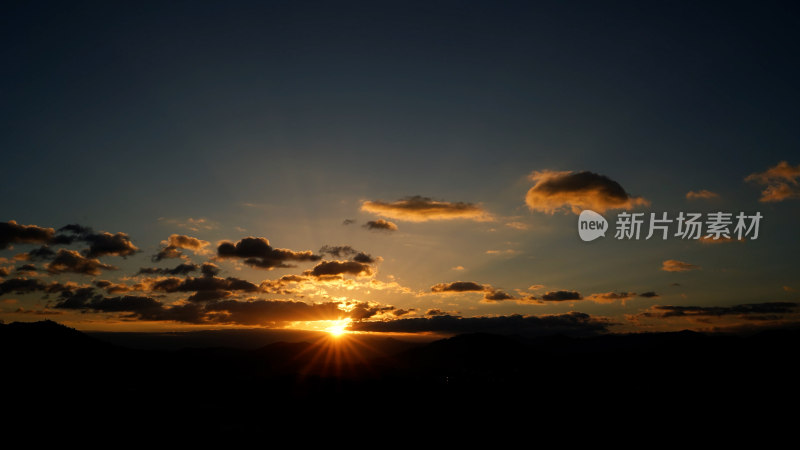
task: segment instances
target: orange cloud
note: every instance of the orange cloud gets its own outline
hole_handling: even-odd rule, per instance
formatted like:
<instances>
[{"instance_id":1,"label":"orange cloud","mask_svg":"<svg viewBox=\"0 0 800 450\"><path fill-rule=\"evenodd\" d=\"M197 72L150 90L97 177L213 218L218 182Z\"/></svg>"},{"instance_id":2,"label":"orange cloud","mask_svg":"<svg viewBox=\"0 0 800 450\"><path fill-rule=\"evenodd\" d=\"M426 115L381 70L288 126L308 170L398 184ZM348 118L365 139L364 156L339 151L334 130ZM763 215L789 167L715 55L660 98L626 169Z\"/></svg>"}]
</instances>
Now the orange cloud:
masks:
<instances>
[{"instance_id":1,"label":"orange cloud","mask_svg":"<svg viewBox=\"0 0 800 450\"><path fill-rule=\"evenodd\" d=\"M690 191L686 193L686 198L690 200L701 199L712 199L719 198L719 195L717 193L707 190L703 189L698 191Z\"/></svg>"},{"instance_id":2,"label":"orange cloud","mask_svg":"<svg viewBox=\"0 0 800 450\"><path fill-rule=\"evenodd\" d=\"M762 192L760 202L777 202L793 198L800 198L800 183L798 183L800 176L800 165L794 167L790 165L785 161L781 161L777 165L759 173L754 173L746 177L745 181L758 183L766 186Z\"/></svg>"},{"instance_id":3,"label":"orange cloud","mask_svg":"<svg viewBox=\"0 0 800 450\"><path fill-rule=\"evenodd\" d=\"M701 269L700 266L681 261L675 260L665 260L662 264L661 270L671 272L682 272Z\"/></svg>"},{"instance_id":4,"label":"orange cloud","mask_svg":"<svg viewBox=\"0 0 800 450\"><path fill-rule=\"evenodd\" d=\"M492 216L481 207L473 203L437 201L427 197L413 196L393 202L375 201L364 201L360 210L396 219L414 222L422 222L436 220L466 219L478 221L493 221Z\"/></svg>"},{"instance_id":5,"label":"orange cloud","mask_svg":"<svg viewBox=\"0 0 800 450\"><path fill-rule=\"evenodd\" d=\"M634 197L627 193L620 184L606 176L586 171L574 173L570 171L545 171L534 171L528 178L536 183L526 194L526 204L531 210L552 214L558 211L571 211L578 215L582 210L589 209L602 213L609 209L631 209L637 206L650 204L643 197Z\"/></svg>"}]
</instances>

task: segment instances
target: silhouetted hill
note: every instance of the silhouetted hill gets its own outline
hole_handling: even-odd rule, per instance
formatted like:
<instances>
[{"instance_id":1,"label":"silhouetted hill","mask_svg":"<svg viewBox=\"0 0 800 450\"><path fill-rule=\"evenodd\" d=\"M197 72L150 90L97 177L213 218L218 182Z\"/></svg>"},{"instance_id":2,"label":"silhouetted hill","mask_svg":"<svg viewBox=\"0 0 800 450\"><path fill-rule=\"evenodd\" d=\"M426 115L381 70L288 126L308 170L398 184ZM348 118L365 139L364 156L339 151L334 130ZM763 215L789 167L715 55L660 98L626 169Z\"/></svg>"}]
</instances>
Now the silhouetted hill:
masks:
<instances>
[{"instance_id":1,"label":"silhouetted hill","mask_svg":"<svg viewBox=\"0 0 800 450\"><path fill-rule=\"evenodd\" d=\"M235 429L268 419L278 423L317 408L327 408L334 404L381 398L390 399L395 408L444 408L456 412L479 408L500 408L511 404L537 404L531 415L543 420L558 414L570 415L576 404L600 405L655 395L661 403L677 407L702 399L704 403L733 409L742 397L757 403L777 398L795 402L798 371L795 362L800 336L799 330L776 330L748 336L711 335L689 332L578 337L554 336L532 338L486 334L465 334L420 345L385 337L322 339L310 342L276 342L253 350L220 347L173 350L134 350L110 344L54 322L0 324L0 348L3 354L2 386L15 386L7 398L30 413L44 406L68 418L72 405L91 404L94 409L114 412L93 418L113 428L117 422L113 417L129 415L168 402L171 423L190 427L211 416L224 429ZM244 414L255 405L270 405L255 415Z\"/></svg>"}]
</instances>

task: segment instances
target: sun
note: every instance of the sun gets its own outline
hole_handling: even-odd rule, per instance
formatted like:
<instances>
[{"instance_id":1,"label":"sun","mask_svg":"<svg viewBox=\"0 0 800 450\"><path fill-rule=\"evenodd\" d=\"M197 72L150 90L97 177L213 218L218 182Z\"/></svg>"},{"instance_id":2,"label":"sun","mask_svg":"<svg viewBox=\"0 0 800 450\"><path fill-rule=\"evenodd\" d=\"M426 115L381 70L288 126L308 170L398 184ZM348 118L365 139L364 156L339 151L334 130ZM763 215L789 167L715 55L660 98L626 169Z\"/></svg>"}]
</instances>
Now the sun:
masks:
<instances>
[{"instance_id":1,"label":"sun","mask_svg":"<svg viewBox=\"0 0 800 450\"><path fill-rule=\"evenodd\" d=\"M350 323L350 319L342 319L340 320L333 321L333 324L325 329L326 332L335 337L341 336L347 332L347 327Z\"/></svg>"}]
</instances>

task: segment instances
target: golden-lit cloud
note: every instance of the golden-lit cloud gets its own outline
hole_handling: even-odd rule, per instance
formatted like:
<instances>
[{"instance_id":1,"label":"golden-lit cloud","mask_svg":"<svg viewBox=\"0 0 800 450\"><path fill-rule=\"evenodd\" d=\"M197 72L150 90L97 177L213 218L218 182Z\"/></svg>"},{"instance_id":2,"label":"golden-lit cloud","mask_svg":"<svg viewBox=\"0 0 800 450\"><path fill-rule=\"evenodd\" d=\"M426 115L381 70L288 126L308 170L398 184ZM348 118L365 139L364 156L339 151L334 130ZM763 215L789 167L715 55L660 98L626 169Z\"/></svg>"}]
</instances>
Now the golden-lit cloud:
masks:
<instances>
[{"instance_id":1,"label":"golden-lit cloud","mask_svg":"<svg viewBox=\"0 0 800 450\"><path fill-rule=\"evenodd\" d=\"M702 236L697 241L703 244L715 244L737 242L745 242L746 239L743 237L742 239L720 236L717 240L713 237L707 236Z\"/></svg>"},{"instance_id":2,"label":"golden-lit cloud","mask_svg":"<svg viewBox=\"0 0 800 450\"><path fill-rule=\"evenodd\" d=\"M526 193L526 204L531 210L552 214L558 211L571 211L578 215L582 210L589 209L602 213L610 209L631 209L635 207L650 204L645 198L630 196L619 183L603 175L585 171L581 172L544 170L533 172L528 178L536 184Z\"/></svg>"},{"instance_id":3,"label":"golden-lit cloud","mask_svg":"<svg viewBox=\"0 0 800 450\"><path fill-rule=\"evenodd\" d=\"M0 250L8 248L12 244L16 243L37 244L46 244L51 241L55 233L54 228L46 228L33 225L21 225L13 220L6 222L0 222Z\"/></svg>"},{"instance_id":4,"label":"golden-lit cloud","mask_svg":"<svg viewBox=\"0 0 800 450\"><path fill-rule=\"evenodd\" d=\"M687 271L698 270L702 268L697 265L681 261L675 260L665 260L662 264L661 270L669 272L683 272Z\"/></svg>"},{"instance_id":5,"label":"golden-lit cloud","mask_svg":"<svg viewBox=\"0 0 800 450\"><path fill-rule=\"evenodd\" d=\"M484 222L493 220L492 216L480 206L472 203L458 202L437 201L427 197L417 196L412 196L394 202L376 201L363 201L361 210L385 217L412 222L420 222L440 220L464 219Z\"/></svg>"},{"instance_id":6,"label":"golden-lit cloud","mask_svg":"<svg viewBox=\"0 0 800 450\"><path fill-rule=\"evenodd\" d=\"M703 189L698 191L691 191L687 192L686 197L689 200L702 199L706 199L706 200L719 198L719 195L717 193L707 190Z\"/></svg>"},{"instance_id":7,"label":"golden-lit cloud","mask_svg":"<svg viewBox=\"0 0 800 450\"><path fill-rule=\"evenodd\" d=\"M761 202L777 202L789 199L800 198L800 165L792 166L785 161L781 161L776 166L769 168L763 172L754 173L746 177L745 181L757 183L765 186L760 199Z\"/></svg>"},{"instance_id":8,"label":"golden-lit cloud","mask_svg":"<svg viewBox=\"0 0 800 450\"><path fill-rule=\"evenodd\" d=\"M65 272L89 275L99 275L102 270L116 270L116 267L102 263L97 259L84 257L79 252L72 250L60 249L54 259L46 266L46 270L52 274L67 273Z\"/></svg>"},{"instance_id":9,"label":"golden-lit cloud","mask_svg":"<svg viewBox=\"0 0 800 450\"><path fill-rule=\"evenodd\" d=\"M179 258L183 256L183 255L180 249L189 249L196 253L206 253L205 249L209 244L210 242L185 235L171 234L167 240L161 242L161 247L156 255L153 256L153 261L159 261L164 259Z\"/></svg>"}]
</instances>

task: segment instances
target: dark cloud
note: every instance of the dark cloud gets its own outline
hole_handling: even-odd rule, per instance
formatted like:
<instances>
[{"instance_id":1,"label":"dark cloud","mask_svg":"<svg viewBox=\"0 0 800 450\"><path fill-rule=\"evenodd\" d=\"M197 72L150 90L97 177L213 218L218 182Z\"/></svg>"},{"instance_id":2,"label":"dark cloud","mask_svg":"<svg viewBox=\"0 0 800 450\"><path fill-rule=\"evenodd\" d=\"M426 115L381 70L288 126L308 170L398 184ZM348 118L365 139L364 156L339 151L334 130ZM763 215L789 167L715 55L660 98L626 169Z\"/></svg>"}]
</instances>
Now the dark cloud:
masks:
<instances>
[{"instance_id":1,"label":"dark cloud","mask_svg":"<svg viewBox=\"0 0 800 450\"><path fill-rule=\"evenodd\" d=\"M641 314L646 317L658 317L662 318L673 317L723 316L734 315L780 314L795 312L800 304L791 302L768 302L764 303L745 304L730 306L681 306L661 305L653 306L650 311Z\"/></svg>"},{"instance_id":2,"label":"dark cloud","mask_svg":"<svg viewBox=\"0 0 800 450\"><path fill-rule=\"evenodd\" d=\"M101 295L95 294L93 288L82 288L73 293L63 296L63 299L55 305L55 308L62 309L91 309L100 312L136 312L145 310L162 309L163 305L159 301L147 296L131 296L105 297Z\"/></svg>"},{"instance_id":3,"label":"dark cloud","mask_svg":"<svg viewBox=\"0 0 800 450\"><path fill-rule=\"evenodd\" d=\"M139 250L131 241L128 235L120 232L113 234L106 232L94 232L91 228L76 224L71 224L58 229L59 233L71 233L71 235L61 235L62 239L67 243L74 241L81 241L89 244L89 248L83 252L86 257L93 258L107 255L122 256L127 256L135 254Z\"/></svg>"},{"instance_id":4,"label":"dark cloud","mask_svg":"<svg viewBox=\"0 0 800 450\"><path fill-rule=\"evenodd\" d=\"M557 333L578 334L595 334L605 332L610 324L605 320L593 317L587 314L576 312L571 312L566 314L554 315L530 316L517 315L490 317L474 317L466 318L448 315L435 315L423 318L412 318L382 321L364 321L351 323L349 328L354 331L375 332L430 332L453 333L470 333L479 332L509 334L553 334Z\"/></svg>"},{"instance_id":5,"label":"dark cloud","mask_svg":"<svg viewBox=\"0 0 800 450\"><path fill-rule=\"evenodd\" d=\"M199 270L199 268L197 265L190 263L183 263L173 268L140 268L136 275L146 274L150 275L154 274L165 275L186 275L192 272Z\"/></svg>"},{"instance_id":6,"label":"dark cloud","mask_svg":"<svg viewBox=\"0 0 800 450\"><path fill-rule=\"evenodd\" d=\"M159 291L170 293L177 292L218 291L226 290L231 291L256 292L260 291L259 287L248 281L231 277L227 278L223 278L212 276L205 276L201 277L189 277L182 279L172 277L156 281L152 285L152 290Z\"/></svg>"},{"instance_id":7,"label":"dark cloud","mask_svg":"<svg viewBox=\"0 0 800 450\"><path fill-rule=\"evenodd\" d=\"M56 256L56 252L47 246L42 246L31 250L24 254L24 258L28 260L35 261L44 261L52 259Z\"/></svg>"},{"instance_id":8,"label":"dark cloud","mask_svg":"<svg viewBox=\"0 0 800 450\"><path fill-rule=\"evenodd\" d=\"M219 274L221 270L215 264L206 262L202 264L200 269L203 276L208 277L213 277Z\"/></svg>"},{"instance_id":9,"label":"dark cloud","mask_svg":"<svg viewBox=\"0 0 800 450\"><path fill-rule=\"evenodd\" d=\"M355 261L323 261L315 266L312 270L304 272L305 274L319 278L329 276L349 274L359 276L371 276L373 272L372 268L367 264L362 263Z\"/></svg>"},{"instance_id":10,"label":"dark cloud","mask_svg":"<svg viewBox=\"0 0 800 450\"><path fill-rule=\"evenodd\" d=\"M45 228L34 225L21 225L13 220L6 222L0 222L0 250L8 248L12 244L18 243L33 244L48 244L52 239L55 232L53 228Z\"/></svg>"},{"instance_id":11,"label":"dark cloud","mask_svg":"<svg viewBox=\"0 0 800 450\"><path fill-rule=\"evenodd\" d=\"M342 223L342 225L350 225L356 222L355 220L351 219L345 219Z\"/></svg>"},{"instance_id":12,"label":"dark cloud","mask_svg":"<svg viewBox=\"0 0 800 450\"><path fill-rule=\"evenodd\" d=\"M398 230L398 227L395 223L381 219L377 219L379 220L369 221L364 224L364 227L370 230L389 231L394 231Z\"/></svg>"},{"instance_id":13,"label":"dark cloud","mask_svg":"<svg viewBox=\"0 0 800 450\"><path fill-rule=\"evenodd\" d=\"M188 301L197 303L204 302L210 302L219 300L224 299L231 296L232 292L224 290L204 290L202 291L198 291L191 295L188 299Z\"/></svg>"},{"instance_id":14,"label":"dark cloud","mask_svg":"<svg viewBox=\"0 0 800 450\"><path fill-rule=\"evenodd\" d=\"M300 261L319 261L321 257L313 254L311 251L305 251L297 252L285 249L277 249L272 247L266 238L247 237L234 244L230 242L224 242L219 245L217 249L218 258L239 258L244 259L245 264L255 267L267 269L293 267L295 267L287 262Z\"/></svg>"},{"instance_id":15,"label":"dark cloud","mask_svg":"<svg viewBox=\"0 0 800 450\"><path fill-rule=\"evenodd\" d=\"M550 291L541 296L539 299L545 301L565 301L582 300L583 298L581 294L577 291L561 290L556 291Z\"/></svg>"},{"instance_id":16,"label":"dark cloud","mask_svg":"<svg viewBox=\"0 0 800 450\"><path fill-rule=\"evenodd\" d=\"M76 251L63 249L60 248L55 258L45 267L47 271L54 274L69 272L87 275L99 275L102 270L116 270L117 267L101 263L98 259L87 258L83 256Z\"/></svg>"},{"instance_id":17,"label":"dark cloud","mask_svg":"<svg viewBox=\"0 0 800 450\"><path fill-rule=\"evenodd\" d=\"M110 294L115 294L127 292L133 290L131 287L124 284L116 284L110 281L106 280L98 280L93 283L97 287L103 289Z\"/></svg>"},{"instance_id":18,"label":"dark cloud","mask_svg":"<svg viewBox=\"0 0 800 450\"><path fill-rule=\"evenodd\" d=\"M364 320L383 313L394 311L396 307L390 306L384 306L362 302L355 305L349 312L349 317L354 320Z\"/></svg>"},{"instance_id":19,"label":"dark cloud","mask_svg":"<svg viewBox=\"0 0 800 450\"><path fill-rule=\"evenodd\" d=\"M38 279L16 278L12 278L0 282L0 296L11 293L16 294L24 294L37 291L42 291L46 289L46 285Z\"/></svg>"},{"instance_id":20,"label":"dark cloud","mask_svg":"<svg viewBox=\"0 0 800 450\"><path fill-rule=\"evenodd\" d=\"M492 290L485 293L484 300L490 302L501 301L514 299L513 296L501 290Z\"/></svg>"},{"instance_id":21,"label":"dark cloud","mask_svg":"<svg viewBox=\"0 0 800 450\"><path fill-rule=\"evenodd\" d=\"M425 313L426 316L438 316L449 315L446 312L439 309L428 309Z\"/></svg>"},{"instance_id":22,"label":"dark cloud","mask_svg":"<svg viewBox=\"0 0 800 450\"><path fill-rule=\"evenodd\" d=\"M479 221L486 221L491 220L491 215L477 205L471 203L457 202L437 201L427 197L417 196L412 196L394 202L374 201L366 201L362 203L361 210L391 218L416 222L435 220L468 219Z\"/></svg>"},{"instance_id":23,"label":"dark cloud","mask_svg":"<svg viewBox=\"0 0 800 450\"><path fill-rule=\"evenodd\" d=\"M339 308L339 302L332 302L313 304L295 301L285 301L263 300L247 301L224 300L212 303L205 306L206 311L213 314L209 316L210 321L248 325L266 325L284 322L295 321L338 320L347 315Z\"/></svg>"},{"instance_id":24,"label":"dark cloud","mask_svg":"<svg viewBox=\"0 0 800 450\"><path fill-rule=\"evenodd\" d=\"M587 300L593 301L597 303L613 303L619 300L624 302L636 296L636 292L612 291L613 292L598 293L594 293L586 297Z\"/></svg>"},{"instance_id":25,"label":"dark cloud","mask_svg":"<svg viewBox=\"0 0 800 450\"><path fill-rule=\"evenodd\" d=\"M4 277L9 275L10 273L10 269L7 267L0 267L0 277Z\"/></svg>"},{"instance_id":26,"label":"dark cloud","mask_svg":"<svg viewBox=\"0 0 800 450\"><path fill-rule=\"evenodd\" d=\"M660 295L653 291L648 291L639 294L639 297L647 298L651 298L660 297L658 296Z\"/></svg>"},{"instance_id":27,"label":"dark cloud","mask_svg":"<svg viewBox=\"0 0 800 450\"><path fill-rule=\"evenodd\" d=\"M37 269L34 265L30 264L24 264L24 265L17 267L15 270L16 273L24 273L22 272L28 273L32 273L37 271Z\"/></svg>"},{"instance_id":28,"label":"dark cloud","mask_svg":"<svg viewBox=\"0 0 800 450\"><path fill-rule=\"evenodd\" d=\"M161 261L165 259L173 259L182 257L183 254L177 247L167 246L162 248L154 255L151 258L153 262L157 262Z\"/></svg>"},{"instance_id":29,"label":"dark cloud","mask_svg":"<svg viewBox=\"0 0 800 450\"><path fill-rule=\"evenodd\" d=\"M397 317L400 317L411 313L416 312L416 308L410 308L408 309L397 309L392 311L392 314Z\"/></svg>"},{"instance_id":30,"label":"dark cloud","mask_svg":"<svg viewBox=\"0 0 800 450\"><path fill-rule=\"evenodd\" d=\"M634 197L627 193L619 183L603 175L591 172L585 171L575 173L570 171L559 172L546 170L533 172L529 178L537 183L526 193L526 204L531 210L552 213L561 210L566 210L578 214L585 209L589 209L602 213L609 209L630 209L636 206L650 204L646 200L640 197Z\"/></svg>"},{"instance_id":31,"label":"dark cloud","mask_svg":"<svg viewBox=\"0 0 800 450\"><path fill-rule=\"evenodd\" d=\"M377 260L367 253L359 251L350 246L334 246L324 245L319 251L320 254L327 254L336 258L348 258L360 263L371 264L376 262Z\"/></svg>"},{"instance_id":32,"label":"dark cloud","mask_svg":"<svg viewBox=\"0 0 800 450\"><path fill-rule=\"evenodd\" d=\"M455 281L457 282L445 283L440 283L431 287L431 292L441 293L450 292L477 292L486 290L486 286L470 281Z\"/></svg>"},{"instance_id":33,"label":"dark cloud","mask_svg":"<svg viewBox=\"0 0 800 450\"><path fill-rule=\"evenodd\" d=\"M27 314L43 316L54 315L61 315L64 313L61 311L56 311L48 309L41 309L33 310L25 309L20 307L13 312L16 314Z\"/></svg>"}]
</instances>

